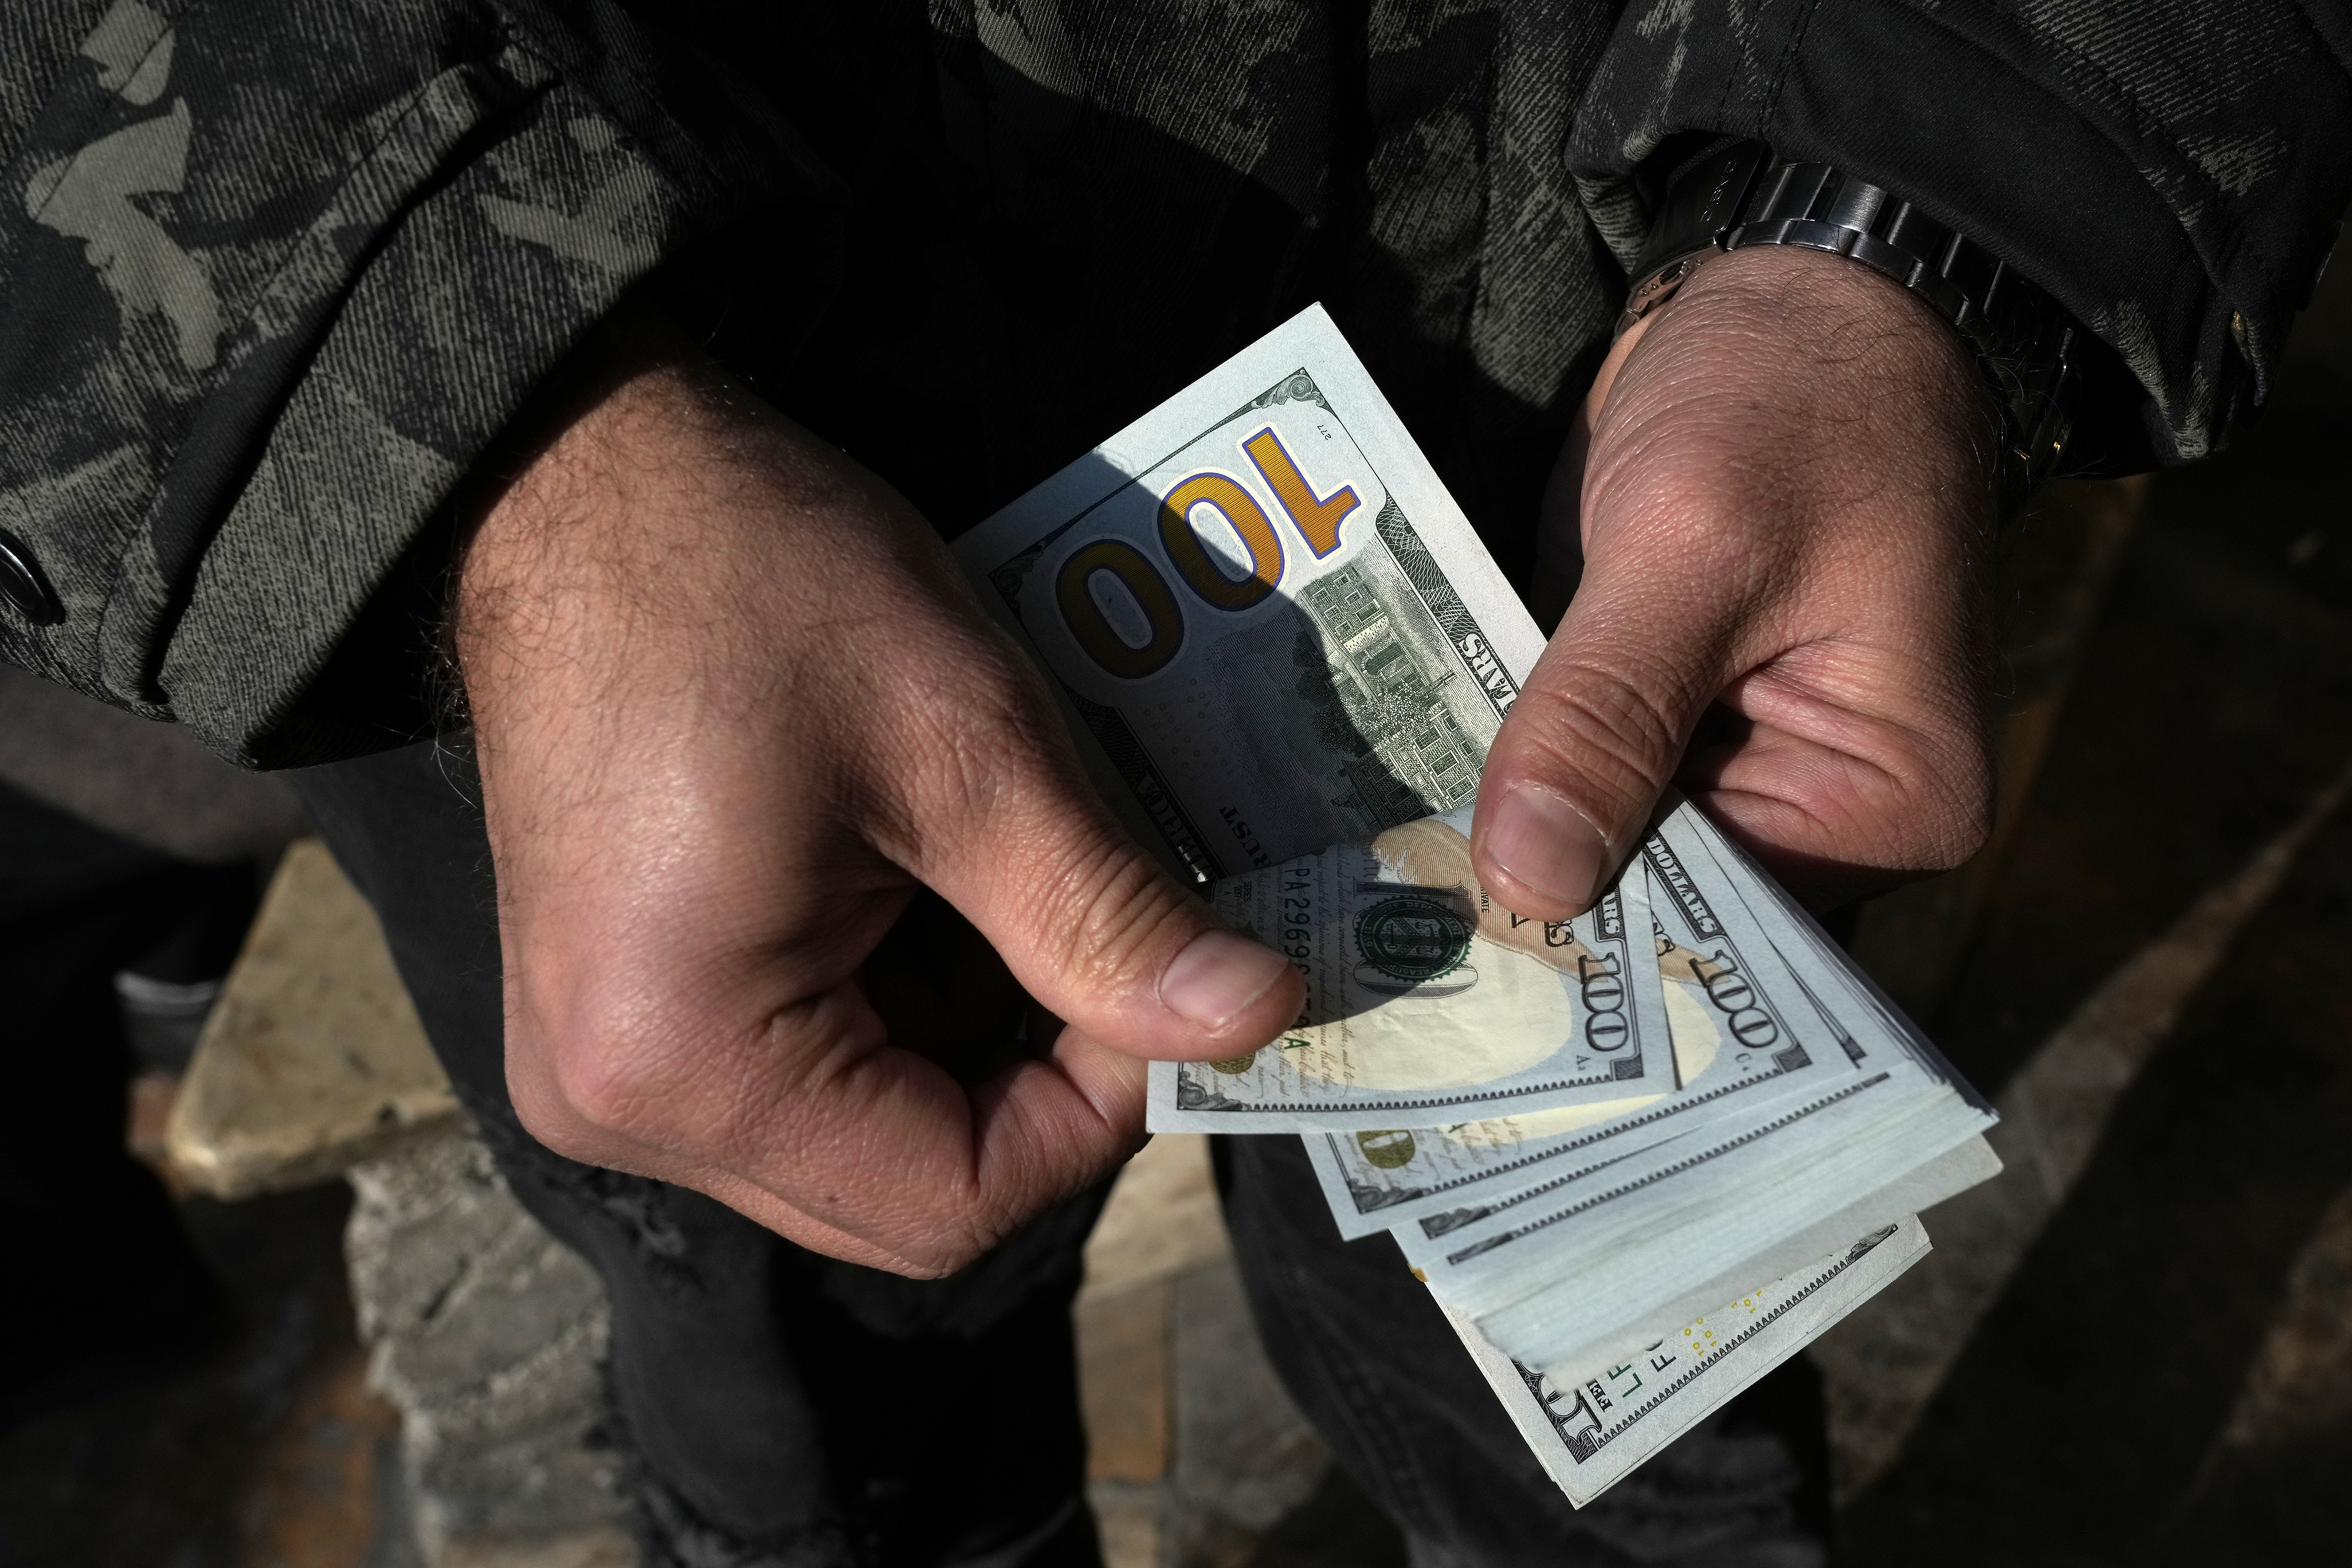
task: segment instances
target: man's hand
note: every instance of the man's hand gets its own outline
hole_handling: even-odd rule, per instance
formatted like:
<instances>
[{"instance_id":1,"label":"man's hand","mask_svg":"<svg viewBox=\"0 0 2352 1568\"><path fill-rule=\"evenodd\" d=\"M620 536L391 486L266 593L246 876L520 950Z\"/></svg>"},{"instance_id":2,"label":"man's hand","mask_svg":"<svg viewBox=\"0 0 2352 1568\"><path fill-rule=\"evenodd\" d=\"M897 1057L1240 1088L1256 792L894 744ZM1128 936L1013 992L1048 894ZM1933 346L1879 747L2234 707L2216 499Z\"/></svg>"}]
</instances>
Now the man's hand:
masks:
<instances>
[{"instance_id":1,"label":"man's hand","mask_svg":"<svg viewBox=\"0 0 2352 1568\"><path fill-rule=\"evenodd\" d=\"M1988 658L1989 439L1969 355L1955 332L1902 289L1847 259L1776 246L1723 255L1618 343L1599 374L1546 500L1546 550L1584 563L1572 601L1488 757L1475 818L1475 862L1484 883L1519 914L1557 920L1585 908L1634 847L1663 787L1678 773L1684 788L1800 895L1821 906L1964 860L1988 831L1990 791L1982 693Z\"/></svg>"},{"instance_id":2,"label":"man's hand","mask_svg":"<svg viewBox=\"0 0 2352 1568\"><path fill-rule=\"evenodd\" d=\"M455 638L477 732L500 905L509 1088L525 1126L561 1152L698 1188L808 1247L913 1275L957 1268L1038 1210L1097 1180L1141 1140L1143 1058L1213 1058L1247 1053L1296 1016L1300 984L1281 957L1224 931L1118 829L1082 780L1047 694L1011 643L987 625L935 536L887 487L761 404L657 323L616 326L510 481L484 503L460 563ZM969 1041L897 1037L883 1020L940 1016L900 995L909 971L866 963L920 884L941 894L993 945L1022 986L1068 1026L1055 1043L968 1091L936 1062ZM1012 1025L1009 1015L963 1020L970 1034Z\"/></svg>"}]
</instances>

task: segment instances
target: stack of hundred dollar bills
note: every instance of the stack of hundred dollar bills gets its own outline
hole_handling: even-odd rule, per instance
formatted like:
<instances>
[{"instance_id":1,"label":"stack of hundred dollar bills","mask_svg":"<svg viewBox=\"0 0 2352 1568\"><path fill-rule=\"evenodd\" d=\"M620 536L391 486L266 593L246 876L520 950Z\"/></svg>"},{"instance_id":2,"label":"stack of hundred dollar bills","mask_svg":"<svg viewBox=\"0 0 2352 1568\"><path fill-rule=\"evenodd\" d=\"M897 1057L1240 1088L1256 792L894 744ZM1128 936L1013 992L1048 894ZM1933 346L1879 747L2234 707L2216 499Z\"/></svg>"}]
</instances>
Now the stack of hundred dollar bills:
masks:
<instances>
[{"instance_id":1,"label":"stack of hundred dollar bills","mask_svg":"<svg viewBox=\"0 0 2352 1568\"><path fill-rule=\"evenodd\" d=\"M1590 912L1557 925L1520 919L1487 896L1474 876L1466 835L1484 756L1544 639L1331 321L1318 307L1293 320L962 537L955 548L983 598L1051 674L1103 795L1230 923L1290 955L1307 982L1307 1008L1288 1034L1244 1058L1152 1065L1150 1129L1301 1136L1342 1235L1391 1234L1550 1475L1580 1505L1868 1299L1928 1248L1917 1212L1994 1173L1989 1107L1778 886L1688 804L1672 797L1618 881Z\"/></svg>"}]
</instances>

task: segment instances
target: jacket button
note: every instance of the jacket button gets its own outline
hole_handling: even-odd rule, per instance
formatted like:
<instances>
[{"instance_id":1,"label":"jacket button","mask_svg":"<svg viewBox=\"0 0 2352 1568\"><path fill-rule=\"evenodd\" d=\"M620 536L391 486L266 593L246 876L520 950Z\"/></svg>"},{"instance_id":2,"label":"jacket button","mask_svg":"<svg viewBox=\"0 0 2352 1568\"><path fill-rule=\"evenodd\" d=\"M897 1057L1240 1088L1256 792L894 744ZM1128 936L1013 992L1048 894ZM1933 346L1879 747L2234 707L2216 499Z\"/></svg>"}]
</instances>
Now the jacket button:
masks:
<instances>
[{"instance_id":1,"label":"jacket button","mask_svg":"<svg viewBox=\"0 0 2352 1568\"><path fill-rule=\"evenodd\" d=\"M66 619L63 607L30 551L14 535L0 530L0 593L36 626L55 626Z\"/></svg>"}]
</instances>

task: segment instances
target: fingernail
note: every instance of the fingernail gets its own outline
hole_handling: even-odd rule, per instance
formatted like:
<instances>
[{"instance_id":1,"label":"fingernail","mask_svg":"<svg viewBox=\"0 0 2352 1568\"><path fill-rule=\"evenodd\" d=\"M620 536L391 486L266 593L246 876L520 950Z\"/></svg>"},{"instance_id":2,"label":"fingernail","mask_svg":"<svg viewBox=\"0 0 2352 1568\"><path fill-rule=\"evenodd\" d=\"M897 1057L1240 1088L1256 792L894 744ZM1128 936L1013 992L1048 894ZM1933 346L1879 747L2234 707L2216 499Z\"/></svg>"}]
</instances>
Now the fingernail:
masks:
<instances>
[{"instance_id":1,"label":"fingernail","mask_svg":"<svg viewBox=\"0 0 2352 1568\"><path fill-rule=\"evenodd\" d=\"M1262 945L1226 931L1212 929L1196 937L1166 968L1160 985L1160 997L1168 1007L1210 1032L1220 1029L1273 986L1289 967L1283 958Z\"/></svg>"},{"instance_id":2,"label":"fingernail","mask_svg":"<svg viewBox=\"0 0 2352 1568\"><path fill-rule=\"evenodd\" d=\"M1522 786L1505 795L1488 826L1484 847L1488 858L1531 891L1581 911L1597 897L1608 859L1608 846L1593 825L1566 800L1545 790Z\"/></svg>"}]
</instances>

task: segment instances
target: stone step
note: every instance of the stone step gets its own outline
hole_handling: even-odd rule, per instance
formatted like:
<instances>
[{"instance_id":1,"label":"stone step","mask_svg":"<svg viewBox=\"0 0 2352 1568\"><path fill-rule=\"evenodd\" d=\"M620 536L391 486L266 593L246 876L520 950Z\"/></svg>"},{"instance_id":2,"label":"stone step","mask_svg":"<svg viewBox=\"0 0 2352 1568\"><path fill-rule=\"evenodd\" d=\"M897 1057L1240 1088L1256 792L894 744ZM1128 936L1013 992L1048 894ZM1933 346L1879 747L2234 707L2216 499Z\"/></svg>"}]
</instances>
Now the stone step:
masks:
<instances>
[{"instance_id":1,"label":"stone step","mask_svg":"<svg viewBox=\"0 0 2352 1568\"><path fill-rule=\"evenodd\" d=\"M391 960L374 914L317 839L297 841L283 858L243 949L201 1036L165 1131L167 1157L187 1188L229 1200L336 1179L358 1160L375 1157L451 1123L458 1107Z\"/></svg>"}]
</instances>

